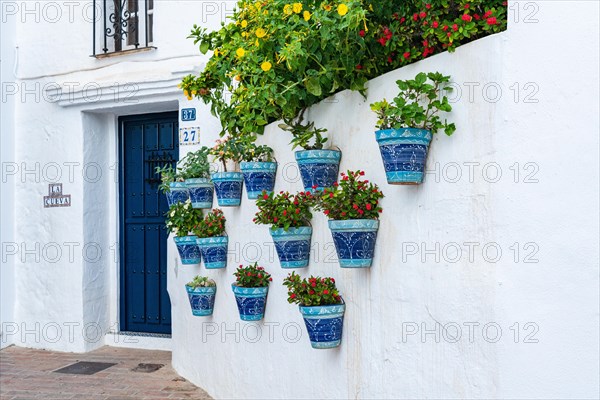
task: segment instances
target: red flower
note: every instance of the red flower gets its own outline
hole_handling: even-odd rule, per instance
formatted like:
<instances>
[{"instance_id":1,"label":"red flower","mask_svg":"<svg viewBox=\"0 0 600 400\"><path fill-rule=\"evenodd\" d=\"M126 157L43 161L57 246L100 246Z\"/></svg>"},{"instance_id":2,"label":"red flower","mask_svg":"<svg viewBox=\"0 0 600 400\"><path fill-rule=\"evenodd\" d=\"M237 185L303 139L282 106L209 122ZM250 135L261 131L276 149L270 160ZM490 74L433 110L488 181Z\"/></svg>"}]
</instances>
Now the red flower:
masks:
<instances>
[{"instance_id":1,"label":"red flower","mask_svg":"<svg viewBox=\"0 0 600 400\"><path fill-rule=\"evenodd\" d=\"M358 209L357 211L360 215L364 214L364 211L362 209Z\"/></svg>"},{"instance_id":2,"label":"red flower","mask_svg":"<svg viewBox=\"0 0 600 400\"><path fill-rule=\"evenodd\" d=\"M461 17L463 21L469 22L473 19L472 18L469 14L463 14L462 17Z\"/></svg>"},{"instance_id":3,"label":"red flower","mask_svg":"<svg viewBox=\"0 0 600 400\"><path fill-rule=\"evenodd\" d=\"M325 210L324 213L325 215L329 215L330 211L329 210Z\"/></svg>"},{"instance_id":4,"label":"red flower","mask_svg":"<svg viewBox=\"0 0 600 400\"><path fill-rule=\"evenodd\" d=\"M343 179L341 180L346 181L348 180L348 176L343 176Z\"/></svg>"},{"instance_id":5,"label":"red flower","mask_svg":"<svg viewBox=\"0 0 600 400\"><path fill-rule=\"evenodd\" d=\"M335 283L335 279L334 278L330 278L331 282L334 283Z\"/></svg>"},{"instance_id":6,"label":"red flower","mask_svg":"<svg viewBox=\"0 0 600 400\"><path fill-rule=\"evenodd\" d=\"M274 217L273 221L276 222L278 221L278 218L276 217Z\"/></svg>"},{"instance_id":7,"label":"red flower","mask_svg":"<svg viewBox=\"0 0 600 400\"><path fill-rule=\"evenodd\" d=\"M424 47L428 47L428 41L426 40L425 39L422 43Z\"/></svg>"},{"instance_id":8,"label":"red flower","mask_svg":"<svg viewBox=\"0 0 600 400\"><path fill-rule=\"evenodd\" d=\"M360 30L359 32L359 36L364 37L366 34L367 33L363 30Z\"/></svg>"},{"instance_id":9,"label":"red flower","mask_svg":"<svg viewBox=\"0 0 600 400\"><path fill-rule=\"evenodd\" d=\"M262 274L260 273L258 273L257 277L260 278L262 278Z\"/></svg>"},{"instance_id":10,"label":"red flower","mask_svg":"<svg viewBox=\"0 0 600 400\"><path fill-rule=\"evenodd\" d=\"M439 24L439 23L438 21L434 21L432 24L433 28L438 28Z\"/></svg>"},{"instance_id":11,"label":"red flower","mask_svg":"<svg viewBox=\"0 0 600 400\"><path fill-rule=\"evenodd\" d=\"M378 39L378 42L383 46L385 46L387 42L387 39L384 37L380 37L382 38Z\"/></svg>"},{"instance_id":12,"label":"red flower","mask_svg":"<svg viewBox=\"0 0 600 400\"><path fill-rule=\"evenodd\" d=\"M269 281L272 281L272 277L271 278L270 276Z\"/></svg>"},{"instance_id":13,"label":"red flower","mask_svg":"<svg viewBox=\"0 0 600 400\"><path fill-rule=\"evenodd\" d=\"M317 185L313 185L312 188L313 189L317 189L318 186Z\"/></svg>"},{"instance_id":14,"label":"red flower","mask_svg":"<svg viewBox=\"0 0 600 400\"><path fill-rule=\"evenodd\" d=\"M247 272L247 276L251 276L252 275L251 272Z\"/></svg>"},{"instance_id":15,"label":"red flower","mask_svg":"<svg viewBox=\"0 0 600 400\"><path fill-rule=\"evenodd\" d=\"M330 192L329 195L330 198L333 198L334 197L334 193L332 192Z\"/></svg>"},{"instance_id":16,"label":"red flower","mask_svg":"<svg viewBox=\"0 0 600 400\"><path fill-rule=\"evenodd\" d=\"M453 24L452 28L455 32L456 31L459 29L457 24Z\"/></svg>"},{"instance_id":17,"label":"red flower","mask_svg":"<svg viewBox=\"0 0 600 400\"><path fill-rule=\"evenodd\" d=\"M296 298L296 294L292 293L290 296L291 300L292 299Z\"/></svg>"},{"instance_id":18,"label":"red flower","mask_svg":"<svg viewBox=\"0 0 600 400\"><path fill-rule=\"evenodd\" d=\"M400 24L401 23L405 22L406 18L404 17L403 16L400 20Z\"/></svg>"},{"instance_id":19,"label":"red flower","mask_svg":"<svg viewBox=\"0 0 600 400\"><path fill-rule=\"evenodd\" d=\"M324 296L325 295L329 294L329 292L326 288L323 292Z\"/></svg>"},{"instance_id":20,"label":"red flower","mask_svg":"<svg viewBox=\"0 0 600 400\"><path fill-rule=\"evenodd\" d=\"M449 32L447 33L447 37L451 37L452 34Z\"/></svg>"},{"instance_id":21,"label":"red flower","mask_svg":"<svg viewBox=\"0 0 600 400\"><path fill-rule=\"evenodd\" d=\"M312 290L310 290L309 293L311 295L313 295L315 292Z\"/></svg>"},{"instance_id":22,"label":"red flower","mask_svg":"<svg viewBox=\"0 0 600 400\"><path fill-rule=\"evenodd\" d=\"M426 12L422 12L419 14L420 18L425 18L427 16Z\"/></svg>"},{"instance_id":23,"label":"red flower","mask_svg":"<svg viewBox=\"0 0 600 400\"><path fill-rule=\"evenodd\" d=\"M410 52L405 52L403 55L404 58L407 59L410 57Z\"/></svg>"},{"instance_id":24,"label":"red flower","mask_svg":"<svg viewBox=\"0 0 600 400\"><path fill-rule=\"evenodd\" d=\"M287 214L287 210L284 210L283 213L284 216L288 215Z\"/></svg>"},{"instance_id":25,"label":"red flower","mask_svg":"<svg viewBox=\"0 0 600 400\"><path fill-rule=\"evenodd\" d=\"M419 14L415 13L413 16L413 20L416 21L418 20L419 16Z\"/></svg>"},{"instance_id":26,"label":"red flower","mask_svg":"<svg viewBox=\"0 0 600 400\"><path fill-rule=\"evenodd\" d=\"M372 205L369 203L366 204L366 209L369 210L371 210L372 209Z\"/></svg>"},{"instance_id":27,"label":"red flower","mask_svg":"<svg viewBox=\"0 0 600 400\"><path fill-rule=\"evenodd\" d=\"M443 31L447 31L448 29L448 25L444 25L442 29Z\"/></svg>"},{"instance_id":28,"label":"red flower","mask_svg":"<svg viewBox=\"0 0 600 400\"><path fill-rule=\"evenodd\" d=\"M353 207L355 210L359 208L357 204L353 204Z\"/></svg>"},{"instance_id":29,"label":"red flower","mask_svg":"<svg viewBox=\"0 0 600 400\"><path fill-rule=\"evenodd\" d=\"M295 211L296 214L299 214L300 213L300 209L297 208Z\"/></svg>"},{"instance_id":30,"label":"red flower","mask_svg":"<svg viewBox=\"0 0 600 400\"><path fill-rule=\"evenodd\" d=\"M487 24L490 25L494 25L498 22L497 21L496 17L491 17L487 19Z\"/></svg>"},{"instance_id":31,"label":"red flower","mask_svg":"<svg viewBox=\"0 0 600 400\"><path fill-rule=\"evenodd\" d=\"M487 10L483 16L483 18L487 18L491 16L493 12L490 10L488 10L488 12Z\"/></svg>"},{"instance_id":32,"label":"red flower","mask_svg":"<svg viewBox=\"0 0 600 400\"><path fill-rule=\"evenodd\" d=\"M431 4L428 3L425 5L426 9L431 9Z\"/></svg>"},{"instance_id":33,"label":"red flower","mask_svg":"<svg viewBox=\"0 0 600 400\"><path fill-rule=\"evenodd\" d=\"M475 14L473 15L475 19L476 20L480 20L480 18L481 18L479 14Z\"/></svg>"},{"instance_id":34,"label":"red flower","mask_svg":"<svg viewBox=\"0 0 600 400\"><path fill-rule=\"evenodd\" d=\"M341 212L342 217L343 216L346 216L346 212Z\"/></svg>"},{"instance_id":35,"label":"red flower","mask_svg":"<svg viewBox=\"0 0 600 400\"><path fill-rule=\"evenodd\" d=\"M362 70L363 66L362 68L362 65L358 64L357 66L356 64L356 69L358 70Z\"/></svg>"},{"instance_id":36,"label":"red flower","mask_svg":"<svg viewBox=\"0 0 600 400\"><path fill-rule=\"evenodd\" d=\"M264 194L263 197L264 201L265 200L269 199L269 195L268 194Z\"/></svg>"},{"instance_id":37,"label":"red flower","mask_svg":"<svg viewBox=\"0 0 600 400\"><path fill-rule=\"evenodd\" d=\"M311 284L312 287L316 287L316 282L313 281Z\"/></svg>"},{"instance_id":38,"label":"red flower","mask_svg":"<svg viewBox=\"0 0 600 400\"><path fill-rule=\"evenodd\" d=\"M393 61L391 56L388 56L388 61L387 59L388 63L392 63Z\"/></svg>"},{"instance_id":39,"label":"red flower","mask_svg":"<svg viewBox=\"0 0 600 400\"><path fill-rule=\"evenodd\" d=\"M339 184L337 181L333 183L334 188L335 187L339 186Z\"/></svg>"},{"instance_id":40,"label":"red flower","mask_svg":"<svg viewBox=\"0 0 600 400\"><path fill-rule=\"evenodd\" d=\"M467 9L471 6L467 3L467 4L464 5L464 8Z\"/></svg>"},{"instance_id":41,"label":"red flower","mask_svg":"<svg viewBox=\"0 0 600 400\"><path fill-rule=\"evenodd\" d=\"M365 174L365 172L364 171L360 171L359 174L360 176L364 176Z\"/></svg>"}]
</instances>

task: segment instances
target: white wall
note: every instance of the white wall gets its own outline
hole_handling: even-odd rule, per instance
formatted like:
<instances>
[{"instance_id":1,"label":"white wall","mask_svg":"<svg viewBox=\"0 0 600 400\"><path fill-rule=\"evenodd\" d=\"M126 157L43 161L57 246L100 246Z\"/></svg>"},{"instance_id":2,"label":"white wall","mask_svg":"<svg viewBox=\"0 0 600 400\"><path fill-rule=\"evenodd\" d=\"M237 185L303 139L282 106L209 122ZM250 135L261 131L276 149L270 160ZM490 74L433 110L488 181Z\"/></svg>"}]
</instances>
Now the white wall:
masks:
<instances>
[{"instance_id":1,"label":"white wall","mask_svg":"<svg viewBox=\"0 0 600 400\"><path fill-rule=\"evenodd\" d=\"M288 273L279 267L266 226L253 226L254 203L245 199L240 209L225 209L231 252L227 271L207 271L197 266L181 266L171 242L169 287L173 308L173 364L180 374L219 398L596 398L599 386L598 287L598 54L573 45L585 41L587 49L598 49L598 4L588 2L535 2L537 23L523 23L522 17L532 12L520 3L520 20L511 15L509 30L392 72L369 82L368 99L346 91L310 109L309 117L329 130L332 143L343 150L342 169L364 169L368 179L380 184L386 196L373 267L369 270L341 270L335 261L331 237L323 214L313 218L313 259L308 270L300 273L334 276L347 303L343 341L339 350L312 350L298 309L288 304L281 282ZM388 186L374 135L375 116L369 110L370 102L394 96L396 79L413 77L417 72L437 70L450 75L463 92L453 102L452 119L459 128L453 137L435 136L429 156L426 182L420 187ZM236 264L254 262L258 250L260 262L274 275L264 321L257 324L240 322L230 286ZM192 317L183 285L199 272L216 279L218 287L214 316L207 318ZM275 190L301 190L289 145L289 136L272 124L262 139L274 148L280 165ZM209 145L217 130L210 128L204 142ZM302 328L302 337L294 344L295 327ZM459 327L462 337L453 343ZM498 99L494 88L503 90ZM476 88L470 99L469 87Z\"/></svg>"},{"instance_id":2,"label":"white wall","mask_svg":"<svg viewBox=\"0 0 600 400\"><path fill-rule=\"evenodd\" d=\"M203 59L193 41L186 39L193 24L205 20L208 27L215 28L232 9L233 2L175 2L160 0L155 2L154 51L102 59L92 58L92 26L89 18L83 16L93 2L2 2L2 71L16 72L17 93L7 96L12 103L2 103L2 161L9 157L12 137L14 131L14 159L20 169L2 184L2 241L9 240L18 243L17 254L7 256L9 264L2 266L2 321L15 321L17 331L9 337L16 345L74 352L88 351L104 344L144 346L144 339L122 338L108 333L119 332L118 188L117 183L117 116L178 110L181 93L176 86L183 76L202 66ZM44 209L42 201L53 181L63 182L64 193L72 195L72 207ZM16 216L14 238L9 237L12 231L10 216ZM7 108L9 117L4 117L6 105L15 104L14 112ZM14 205L4 203L14 195ZM15 31L5 38L4 29ZM153 341L147 346L156 347Z\"/></svg>"},{"instance_id":3,"label":"white wall","mask_svg":"<svg viewBox=\"0 0 600 400\"><path fill-rule=\"evenodd\" d=\"M13 334L5 335L5 328L10 332L15 331L14 308L15 295L14 282L14 261L4 254L15 248L14 239L14 220L12 211L14 206L14 182L10 181L7 176L14 168L14 115L15 103L14 99L2 96L0 100L0 157L2 176L0 183L0 242L2 246L2 259L0 263L0 348L4 348L13 342ZM2 86L1 91L2 95L12 87L15 81L14 72L14 61L15 33L16 25L13 20L0 24L0 64L2 80Z\"/></svg>"}]
</instances>

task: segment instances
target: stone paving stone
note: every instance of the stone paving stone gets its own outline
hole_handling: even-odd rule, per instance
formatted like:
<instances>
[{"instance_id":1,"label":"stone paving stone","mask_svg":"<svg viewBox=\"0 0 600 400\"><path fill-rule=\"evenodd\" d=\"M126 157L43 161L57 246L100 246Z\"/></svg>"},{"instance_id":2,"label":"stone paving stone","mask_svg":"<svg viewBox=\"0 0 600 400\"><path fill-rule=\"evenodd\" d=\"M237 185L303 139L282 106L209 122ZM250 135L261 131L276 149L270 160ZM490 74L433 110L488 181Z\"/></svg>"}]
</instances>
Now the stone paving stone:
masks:
<instances>
[{"instance_id":1,"label":"stone paving stone","mask_svg":"<svg viewBox=\"0 0 600 400\"><path fill-rule=\"evenodd\" d=\"M162 399L187 400L203 400L211 398L206 392L177 375L171 366L171 352L104 347L92 352L82 354L51 352L34 349L28 349L12 346L0 351L0 400L33 400L37 399L60 400L74 399L97 400L158 400ZM113 362L118 364L92 375L82 375L60 374L52 372L79 361ZM163 368L151 373L135 372L131 370L141 363L150 364L164 364Z\"/></svg>"}]
</instances>

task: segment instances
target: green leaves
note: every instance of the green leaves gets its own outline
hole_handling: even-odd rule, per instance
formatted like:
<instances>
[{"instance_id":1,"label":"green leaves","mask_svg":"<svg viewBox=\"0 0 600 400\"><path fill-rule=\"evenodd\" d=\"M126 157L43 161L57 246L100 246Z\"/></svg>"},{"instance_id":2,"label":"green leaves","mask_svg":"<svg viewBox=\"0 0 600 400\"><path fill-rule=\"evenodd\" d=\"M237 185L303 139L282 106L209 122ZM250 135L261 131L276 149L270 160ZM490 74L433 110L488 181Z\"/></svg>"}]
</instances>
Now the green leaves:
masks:
<instances>
[{"instance_id":1,"label":"green leaves","mask_svg":"<svg viewBox=\"0 0 600 400\"><path fill-rule=\"evenodd\" d=\"M192 230L197 237L202 238L214 237L223 236L225 232L225 227L226 219L221 209L213 209L200 221L198 223Z\"/></svg>"},{"instance_id":2,"label":"green leaves","mask_svg":"<svg viewBox=\"0 0 600 400\"><path fill-rule=\"evenodd\" d=\"M324 305L341 304L342 299L336 286L334 278L328 277L324 278L311 276L312 277L302 279L294 271L283 280L283 285L287 287L288 293L288 302L298 304L304 306L315 306Z\"/></svg>"},{"instance_id":3,"label":"green leaves","mask_svg":"<svg viewBox=\"0 0 600 400\"><path fill-rule=\"evenodd\" d=\"M311 206L314 206L316 199L312 196L310 192L302 192L295 194L291 194L288 192L281 192L278 194L263 192L261 196L257 199L256 204L259 210L253 220L254 224L260 224L271 225L272 229L281 228L287 230L291 227L295 228L309 226L312 218Z\"/></svg>"},{"instance_id":4,"label":"green leaves","mask_svg":"<svg viewBox=\"0 0 600 400\"><path fill-rule=\"evenodd\" d=\"M183 179L201 178L210 179L210 164L208 160L209 149L207 147L203 147L195 152L188 153L184 158L180 160L181 165L179 175Z\"/></svg>"},{"instance_id":5,"label":"green leaves","mask_svg":"<svg viewBox=\"0 0 600 400\"><path fill-rule=\"evenodd\" d=\"M265 269L257 264L259 263L255 263L244 268L241 264L233 275L236 277L235 285L239 287L253 288L258 287L268 287L272 279L270 274L264 270Z\"/></svg>"},{"instance_id":6,"label":"green leaves","mask_svg":"<svg viewBox=\"0 0 600 400\"><path fill-rule=\"evenodd\" d=\"M194 276L193 280L188 283L187 282L187 286L194 288L205 287L214 287L216 286L216 282L208 277L204 277L199 275L195 277Z\"/></svg>"},{"instance_id":7,"label":"green leaves","mask_svg":"<svg viewBox=\"0 0 600 400\"><path fill-rule=\"evenodd\" d=\"M328 139L321 135L328 130L323 128L316 128L314 122L310 122L306 124L302 124L304 111L303 109L297 119L292 119L284 118L284 124L280 124L277 126L281 129L292 133L293 137L291 143L293 149L300 147L306 150L315 150L322 149Z\"/></svg>"},{"instance_id":8,"label":"green leaves","mask_svg":"<svg viewBox=\"0 0 600 400\"><path fill-rule=\"evenodd\" d=\"M452 108L446 95L442 96L441 92L451 92L452 88L444 85L450 81L450 76L446 76L438 72L431 72L427 73L421 72L416 75L414 79L396 81L400 93L394 98L394 102L390 104L384 101L371 104L371 109L378 115L377 129L399 129L406 127L426 129L434 133L443 128L448 136L456 130L454 124L442 123L438 112L450 112Z\"/></svg>"},{"instance_id":9,"label":"green leaves","mask_svg":"<svg viewBox=\"0 0 600 400\"><path fill-rule=\"evenodd\" d=\"M202 211L199 209L194 209L192 206L191 200L188 199L185 203L176 203L172 205L167 213L166 226L169 231L180 237L187 236L195 229L202 219Z\"/></svg>"},{"instance_id":10,"label":"green leaves","mask_svg":"<svg viewBox=\"0 0 600 400\"><path fill-rule=\"evenodd\" d=\"M308 91L315 96L319 97L322 94L321 85L318 77L310 77L305 80L305 85Z\"/></svg>"}]
</instances>

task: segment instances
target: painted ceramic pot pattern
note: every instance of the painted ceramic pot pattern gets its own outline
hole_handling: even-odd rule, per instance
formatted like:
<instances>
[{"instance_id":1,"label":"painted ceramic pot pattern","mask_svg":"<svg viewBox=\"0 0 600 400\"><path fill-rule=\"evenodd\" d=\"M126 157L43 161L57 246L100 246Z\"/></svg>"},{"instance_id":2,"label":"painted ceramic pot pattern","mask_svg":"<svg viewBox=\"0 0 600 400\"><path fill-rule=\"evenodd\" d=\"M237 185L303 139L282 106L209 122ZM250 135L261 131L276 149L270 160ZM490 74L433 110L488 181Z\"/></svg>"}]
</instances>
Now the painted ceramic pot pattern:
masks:
<instances>
[{"instance_id":1,"label":"painted ceramic pot pattern","mask_svg":"<svg viewBox=\"0 0 600 400\"><path fill-rule=\"evenodd\" d=\"M200 209L208 209L212 208L214 187L212 182L208 179L202 178L195 178L193 179L187 179L185 182L186 186L188 189L193 208Z\"/></svg>"},{"instance_id":2,"label":"painted ceramic pot pattern","mask_svg":"<svg viewBox=\"0 0 600 400\"><path fill-rule=\"evenodd\" d=\"M393 184L418 184L422 183L424 175L428 149L432 138L432 133L428 130L412 128L396 129L380 130L375 132L377 142L378 142L385 170L388 183Z\"/></svg>"},{"instance_id":3,"label":"painted ceramic pot pattern","mask_svg":"<svg viewBox=\"0 0 600 400\"><path fill-rule=\"evenodd\" d=\"M209 287L201 287L193 288L186 285L186 289L192 312L194 316L208 316L213 314L215 299L216 292L217 286Z\"/></svg>"},{"instance_id":4,"label":"painted ceramic pot pattern","mask_svg":"<svg viewBox=\"0 0 600 400\"><path fill-rule=\"evenodd\" d=\"M170 191L166 193L167 200L169 208L174 204L179 203L183 203L189 199L189 191L185 183L186 182L173 182L169 184Z\"/></svg>"},{"instance_id":5,"label":"painted ceramic pot pattern","mask_svg":"<svg viewBox=\"0 0 600 400\"><path fill-rule=\"evenodd\" d=\"M331 187L337 181L339 169L339 165L341 158L341 152L336 150L304 150L302 151L297 151L295 155L300 171L304 187L306 191L321 191L327 187ZM316 185L316 189L312 188Z\"/></svg>"},{"instance_id":6,"label":"painted ceramic pot pattern","mask_svg":"<svg viewBox=\"0 0 600 400\"><path fill-rule=\"evenodd\" d=\"M244 182L246 187L247 195L249 199L257 199L260 194L264 191L271 192L274 190L277 168L277 162L242 162L240 165L244 178Z\"/></svg>"},{"instance_id":7,"label":"painted ceramic pot pattern","mask_svg":"<svg viewBox=\"0 0 600 400\"><path fill-rule=\"evenodd\" d=\"M178 237L174 237L175 242L181 259L182 264L186 265L195 264L199 264L201 261L201 254L198 246L196 242L197 237L193 235Z\"/></svg>"},{"instance_id":8,"label":"painted ceramic pot pattern","mask_svg":"<svg viewBox=\"0 0 600 400\"><path fill-rule=\"evenodd\" d=\"M297 228L289 228L286 232L283 228L270 230L280 262L282 268L303 268L308 266L310 258L310 254L312 230L312 227L301 227Z\"/></svg>"},{"instance_id":9,"label":"painted ceramic pot pattern","mask_svg":"<svg viewBox=\"0 0 600 400\"><path fill-rule=\"evenodd\" d=\"M379 224L379 220L374 220L366 219L362 220L329 220L329 225L337 252L341 268L361 268L370 267L372 263Z\"/></svg>"},{"instance_id":10,"label":"painted ceramic pot pattern","mask_svg":"<svg viewBox=\"0 0 600 400\"><path fill-rule=\"evenodd\" d=\"M212 180L214 185L219 206L222 207L233 207L241 205L241 201L243 182L243 174L240 172L219 172L212 174Z\"/></svg>"},{"instance_id":11,"label":"painted ceramic pot pattern","mask_svg":"<svg viewBox=\"0 0 600 400\"><path fill-rule=\"evenodd\" d=\"M343 321L345 309L345 304L337 305L314 306L308 307L300 306L299 308L304 320L312 347L316 349L326 349L338 347L341 343L343 328Z\"/></svg>"},{"instance_id":12,"label":"painted ceramic pot pattern","mask_svg":"<svg viewBox=\"0 0 600 400\"><path fill-rule=\"evenodd\" d=\"M263 319L264 315L268 291L268 287L249 288L241 287L232 284L232 289L235 296L241 320L246 321L255 321Z\"/></svg>"},{"instance_id":13,"label":"painted ceramic pot pattern","mask_svg":"<svg viewBox=\"0 0 600 400\"><path fill-rule=\"evenodd\" d=\"M197 238L197 243L206 269L218 269L225 268L227 264L228 238L227 236L218 236L220 237Z\"/></svg>"}]
</instances>

